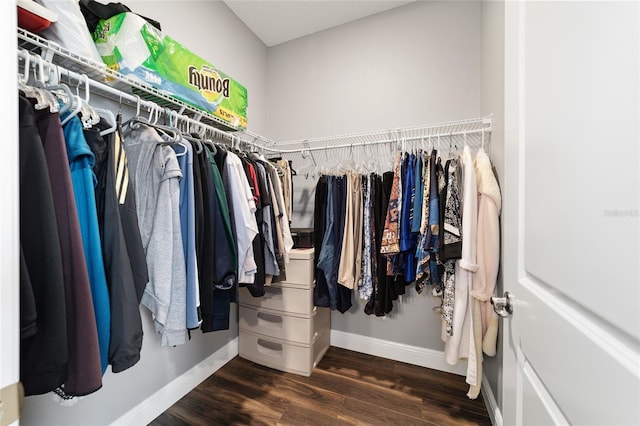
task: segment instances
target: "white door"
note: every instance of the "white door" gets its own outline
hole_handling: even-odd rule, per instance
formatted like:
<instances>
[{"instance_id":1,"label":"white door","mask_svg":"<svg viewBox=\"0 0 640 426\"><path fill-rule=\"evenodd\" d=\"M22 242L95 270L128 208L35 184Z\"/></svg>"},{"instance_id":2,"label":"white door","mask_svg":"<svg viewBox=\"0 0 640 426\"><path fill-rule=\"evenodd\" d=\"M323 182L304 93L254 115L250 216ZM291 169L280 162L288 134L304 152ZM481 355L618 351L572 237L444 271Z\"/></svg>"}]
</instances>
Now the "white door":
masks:
<instances>
[{"instance_id":1,"label":"white door","mask_svg":"<svg viewBox=\"0 0 640 426\"><path fill-rule=\"evenodd\" d=\"M639 264L640 75L639 2L505 2L505 147L503 276L505 289L516 297L512 318L504 320L503 412L504 424L544 425L548 424L603 425L640 424L640 283Z\"/></svg>"}]
</instances>

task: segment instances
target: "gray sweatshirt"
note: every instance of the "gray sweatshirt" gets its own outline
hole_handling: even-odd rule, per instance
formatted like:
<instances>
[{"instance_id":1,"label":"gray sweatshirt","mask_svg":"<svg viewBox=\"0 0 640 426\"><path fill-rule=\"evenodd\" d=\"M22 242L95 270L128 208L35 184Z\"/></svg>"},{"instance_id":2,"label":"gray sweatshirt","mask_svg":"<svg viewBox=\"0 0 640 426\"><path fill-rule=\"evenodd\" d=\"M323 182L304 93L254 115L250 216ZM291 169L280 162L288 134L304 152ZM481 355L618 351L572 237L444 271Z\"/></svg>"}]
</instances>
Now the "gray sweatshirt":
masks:
<instances>
[{"instance_id":1,"label":"gray sweatshirt","mask_svg":"<svg viewBox=\"0 0 640 426\"><path fill-rule=\"evenodd\" d=\"M149 280L142 298L141 303L151 311L154 319L156 332L162 336L162 345L178 345L186 343L188 339L186 324L186 267L182 242L179 207L179 181L182 175L175 153L163 140L156 130L143 124L134 124L134 128L128 127L124 132L124 143L135 190L139 226L148 266Z\"/></svg>"}]
</instances>

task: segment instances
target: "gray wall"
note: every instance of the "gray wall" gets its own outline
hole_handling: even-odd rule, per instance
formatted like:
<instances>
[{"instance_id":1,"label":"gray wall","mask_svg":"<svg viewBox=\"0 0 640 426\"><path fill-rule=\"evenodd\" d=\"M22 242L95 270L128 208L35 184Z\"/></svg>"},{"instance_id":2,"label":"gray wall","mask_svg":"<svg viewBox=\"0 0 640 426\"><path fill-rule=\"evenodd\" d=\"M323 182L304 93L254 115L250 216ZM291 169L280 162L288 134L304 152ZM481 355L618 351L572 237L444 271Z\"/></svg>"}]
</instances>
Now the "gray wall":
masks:
<instances>
[{"instance_id":1,"label":"gray wall","mask_svg":"<svg viewBox=\"0 0 640 426\"><path fill-rule=\"evenodd\" d=\"M268 59L268 135L276 140L309 138L433 123L441 121L475 117L480 113L480 75L481 2L452 2L420 1L269 48Z\"/></svg>"},{"instance_id":2,"label":"gray wall","mask_svg":"<svg viewBox=\"0 0 640 426\"><path fill-rule=\"evenodd\" d=\"M496 1L482 1L482 8L482 108L483 115L493 114L493 128L491 138L491 156L501 187L503 182L504 172L504 39L505 33L504 10L504 3ZM502 342L503 334L501 329L498 335L497 353L495 357L485 357L483 365L484 371L500 409L502 408ZM496 293L501 295L503 291L502 274L499 274ZM504 236L504 228L501 232Z\"/></svg>"},{"instance_id":3,"label":"gray wall","mask_svg":"<svg viewBox=\"0 0 640 426\"><path fill-rule=\"evenodd\" d=\"M270 48L268 62L268 135L278 141L386 129L481 116L481 2L433 2L412 3L380 14ZM354 307L344 314L332 313L332 329L437 350L444 350L440 336L440 319L432 310L439 302L426 291L420 296L410 287L403 301L394 303L394 310L385 320L363 314L364 302L355 299ZM313 201L313 180L298 176L294 182L297 202L306 195ZM308 205L304 213L299 201L294 216L294 226L308 226L312 223L313 205ZM322 152L316 155L319 163L325 157Z\"/></svg>"},{"instance_id":4,"label":"gray wall","mask_svg":"<svg viewBox=\"0 0 640 426\"><path fill-rule=\"evenodd\" d=\"M192 341L178 347L161 347L159 336L154 333L151 316L146 308L141 308L144 335L141 359L137 365L121 373L113 374L109 371L104 376L102 389L69 407L63 407L52 401L51 395L33 396L25 399L21 425L101 425L111 423L216 351L238 335L237 306L232 304L230 323L230 330L203 334L199 331L192 332ZM249 92L248 127L259 133L265 132L266 126L265 102L266 98L266 62L267 48L222 2L182 1L126 1L127 5L134 11L159 20L163 26L163 33L170 35L246 86ZM92 97L93 101L104 106L111 102Z\"/></svg>"}]
</instances>

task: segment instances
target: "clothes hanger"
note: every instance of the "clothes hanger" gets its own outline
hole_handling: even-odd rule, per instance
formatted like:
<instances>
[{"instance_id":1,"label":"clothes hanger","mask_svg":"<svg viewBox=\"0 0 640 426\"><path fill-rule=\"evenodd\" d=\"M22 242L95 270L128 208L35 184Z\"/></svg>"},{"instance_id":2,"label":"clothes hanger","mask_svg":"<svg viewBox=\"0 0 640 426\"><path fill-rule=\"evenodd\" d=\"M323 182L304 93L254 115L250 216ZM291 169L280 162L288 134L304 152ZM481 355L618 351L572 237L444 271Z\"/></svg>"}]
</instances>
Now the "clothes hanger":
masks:
<instances>
[{"instance_id":1,"label":"clothes hanger","mask_svg":"<svg viewBox=\"0 0 640 426\"><path fill-rule=\"evenodd\" d=\"M73 94L72 98L74 105L75 103L75 108L61 121L61 125L63 126L79 113L81 109L82 105L82 101L80 97Z\"/></svg>"},{"instance_id":2,"label":"clothes hanger","mask_svg":"<svg viewBox=\"0 0 640 426\"><path fill-rule=\"evenodd\" d=\"M111 110L100 108L94 108L96 112L104 114L103 116L106 120L111 126L108 128L101 131L99 135L104 136L114 132L117 130L117 122L116 118Z\"/></svg>"},{"instance_id":3,"label":"clothes hanger","mask_svg":"<svg viewBox=\"0 0 640 426\"><path fill-rule=\"evenodd\" d=\"M135 115L130 118L122 123L122 127L129 127L133 129L138 128L138 124L142 123L143 124L148 124L148 120L141 115L141 99L139 95L135 94L136 102L136 111Z\"/></svg>"},{"instance_id":4,"label":"clothes hanger","mask_svg":"<svg viewBox=\"0 0 640 426\"><path fill-rule=\"evenodd\" d=\"M181 132L182 138L191 143L196 147L194 147L195 151L195 154L200 154L202 153L204 149L204 145L203 145L201 140L192 136L191 134L187 132L183 132L182 134Z\"/></svg>"},{"instance_id":5,"label":"clothes hanger","mask_svg":"<svg viewBox=\"0 0 640 426\"><path fill-rule=\"evenodd\" d=\"M31 55L24 49L19 49L18 54L18 59L22 58L24 62L24 73L18 72L18 89L22 91L26 97L36 100L36 109L43 109L44 104L46 107L46 102L42 95L35 89L37 88L28 84L30 72L30 63Z\"/></svg>"},{"instance_id":6,"label":"clothes hanger","mask_svg":"<svg viewBox=\"0 0 640 426\"><path fill-rule=\"evenodd\" d=\"M81 100L80 104L80 108L79 115L84 128L86 129L90 128L96 124L100 122L100 116L90 104L89 102L90 98L90 90L89 79L87 75L83 73L82 77L85 87L85 94L84 98L80 97L79 92L80 81L78 81L78 85L76 89Z\"/></svg>"},{"instance_id":7,"label":"clothes hanger","mask_svg":"<svg viewBox=\"0 0 640 426\"><path fill-rule=\"evenodd\" d=\"M135 95L137 99L136 108L136 115L135 115L124 123L123 126L128 126L133 129L138 128L140 124L142 124L155 130L161 135L165 136L165 139L159 144L168 144L179 143L182 137L180 130L177 127L158 124L159 117L162 112L161 108L156 103L149 103L149 116L147 117L142 116L140 109L141 100L139 96Z\"/></svg>"},{"instance_id":8,"label":"clothes hanger","mask_svg":"<svg viewBox=\"0 0 640 426\"><path fill-rule=\"evenodd\" d=\"M36 100L35 109L42 110L48 108L51 113L59 112L60 108L60 100L49 90L44 87L45 83L44 62L41 56L36 56L37 64L37 69L34 64L34 87L27 84L30 68L30 55L25 49L25 69L24 80L19 80L19 86L22 82L22 88L26 95L31 98Z\"/></svg>"},{"instance_id":9,"label":"clothes hanger","mask_svg":"<svg viewBox=\"0 0 640 426\"><path fill-rule=\"evenodd\" d=\"M203 143L205 147L209 148L212 154L215 155L217 154L217 148L214 142L210 140L203 140L202 143Z\"/></svg>"},{"instance_id":10,"label":"clothes hanger","mask_svg":"<svg viewBox=\"0 0 640 426\"><path fill-rule=\"evenodd\" d=\"M156 111L156 118L153 123L153 125L165 132L173 133L173 143L184 147L184 151L180 153L176 153L177 156L182 156L186 154L188 149L188 144L183 141L185 140L179 127L179 122L178 113L166 107L162 111L158 105ZM161 114L164 116L164 123L162 126L157 124L158 119ZM175 115L175 125L174 122L174 113Z\"/></svg>"}]
</instances>

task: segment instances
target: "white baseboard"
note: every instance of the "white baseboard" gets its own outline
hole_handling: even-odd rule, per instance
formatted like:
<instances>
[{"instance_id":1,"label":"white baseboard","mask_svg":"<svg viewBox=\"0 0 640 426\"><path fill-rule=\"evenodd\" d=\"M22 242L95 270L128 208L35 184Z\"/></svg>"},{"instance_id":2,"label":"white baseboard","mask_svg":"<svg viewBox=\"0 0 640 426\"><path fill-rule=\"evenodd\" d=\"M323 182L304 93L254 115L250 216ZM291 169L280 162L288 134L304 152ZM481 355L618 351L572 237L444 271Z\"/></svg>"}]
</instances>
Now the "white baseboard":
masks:
<instances>
[{"instance_id":1,"label":"white baseboard","mask_svg":"<svg viewBox=\"0 0 640 426\"><path fill-rule=\"evenodd\" d=\"M331 330L331 345L338 347L384 358L391 359L441 371L449 372L455 374L462 375L466 375L466 366L461 363L452 366L447 363L444 358L444 352L380 339L336 330Z\"/></svg>"},{"instance_id":2,"label":"white baseboard","mask_svg":"<svg viewBox=\"0 0 640 426\"><path fill-rule=\"evenodd\" d=\"M184 373L143 401L134 408L123 415L112 423L112 425L136 425L147 424L161 414L212 374L238 355L238 336L207 358Z\"/></svg>"},{"instance_id":3,"label":"white baseboard","mask_svg":"<svg viewBox=\"0 0 640 426\"><path fill-rule=\"evenodd\" d=\"M503 422L502 415L488 380L485 375L483 376L481 390L482 394L491 422L493 426L502 426Z\"/></svg>"}]
</instances>

